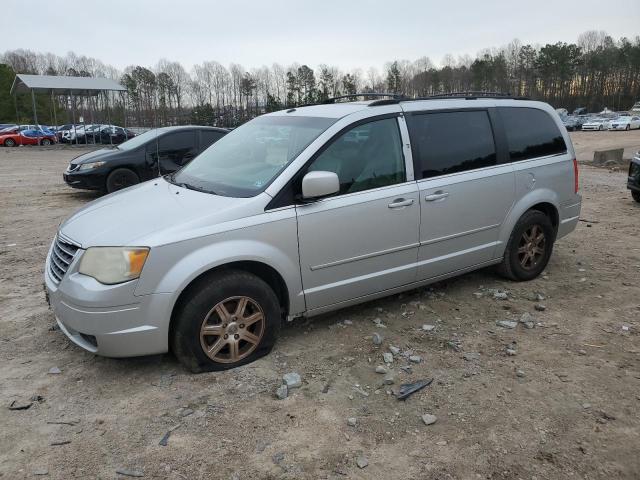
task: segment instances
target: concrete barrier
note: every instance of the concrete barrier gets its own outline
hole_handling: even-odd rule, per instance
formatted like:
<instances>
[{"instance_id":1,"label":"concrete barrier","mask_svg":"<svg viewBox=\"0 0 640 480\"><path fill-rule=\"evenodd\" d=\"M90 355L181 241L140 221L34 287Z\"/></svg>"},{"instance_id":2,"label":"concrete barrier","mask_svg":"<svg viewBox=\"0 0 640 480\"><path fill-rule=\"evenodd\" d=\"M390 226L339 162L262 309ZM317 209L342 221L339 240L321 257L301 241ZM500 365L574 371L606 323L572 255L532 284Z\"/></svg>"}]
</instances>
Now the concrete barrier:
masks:
<instances>
[{"instance_id":1,"label":"concrete barrier","mask_svg":"<svg viewBox=\"0 0 640 480\"><path fill-rule=\"evenodd\" d=\"M622 164L623 158L624 148L618 148L620 149L615 149L599 151L594 151L593 164L597 166L605 166L618 165Z\"/></svg>"}]
</instances>

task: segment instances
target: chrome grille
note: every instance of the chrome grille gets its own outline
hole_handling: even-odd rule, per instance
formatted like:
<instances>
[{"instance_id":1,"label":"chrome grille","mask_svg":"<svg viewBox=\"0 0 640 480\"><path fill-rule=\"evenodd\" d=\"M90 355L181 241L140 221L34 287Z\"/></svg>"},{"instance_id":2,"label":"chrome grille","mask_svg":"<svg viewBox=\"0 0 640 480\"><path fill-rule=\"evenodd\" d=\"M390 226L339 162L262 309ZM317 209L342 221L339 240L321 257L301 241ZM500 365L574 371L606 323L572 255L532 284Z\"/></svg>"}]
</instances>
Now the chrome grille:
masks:
<instances>
[{"instance_id":1,"label":"chrome grille","mask_svg":"<svg viewBox=\"0 0 640 480\"><path fill-rule=\"evenodd\" d=\"M49 260L49 270L52 277L56 282L60 282L64 276L76 253L79 247L62 239L58 236L56 236Z\"/></svg>"}]
</instances>

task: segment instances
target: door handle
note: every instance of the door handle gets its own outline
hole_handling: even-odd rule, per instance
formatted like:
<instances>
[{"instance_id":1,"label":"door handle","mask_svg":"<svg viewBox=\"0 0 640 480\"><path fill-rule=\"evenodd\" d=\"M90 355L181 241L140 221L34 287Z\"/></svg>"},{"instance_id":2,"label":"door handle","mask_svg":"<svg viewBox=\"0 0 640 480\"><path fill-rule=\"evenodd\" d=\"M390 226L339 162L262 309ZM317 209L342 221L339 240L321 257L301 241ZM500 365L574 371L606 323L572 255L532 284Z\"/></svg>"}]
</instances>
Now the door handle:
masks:
<instances>
[{"instance_id":1,"label":"door handle","mask_svg":"<svg viewBox=\"0 0 640 480\"><path fill-rule=\"evenodd\" d=\"M425 201L431 202L447 198L450 194L447 192L439 191L432 194L425 196Z\"/></svg>"},{"instance_id":2,"label":"door handle","mask_svg":"<svg viewBox=\"0 0 640 480\"><path fill-rule=\"evenodd\" d=\"M400 208L412 205L415 201L412 199L405 199L401 198L395 200L392 203L388 204L388 208L394 209L396 208Z\"/></svg>"}]
</instances>

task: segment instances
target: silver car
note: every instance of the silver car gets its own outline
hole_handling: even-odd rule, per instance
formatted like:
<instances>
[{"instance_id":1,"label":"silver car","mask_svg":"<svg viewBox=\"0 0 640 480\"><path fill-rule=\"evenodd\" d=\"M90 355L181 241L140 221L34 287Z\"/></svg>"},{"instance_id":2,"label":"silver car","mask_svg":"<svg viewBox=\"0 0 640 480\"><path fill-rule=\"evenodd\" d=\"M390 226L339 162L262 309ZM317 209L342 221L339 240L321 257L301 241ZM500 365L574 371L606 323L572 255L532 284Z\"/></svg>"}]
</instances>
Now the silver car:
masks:
<instances>
[{"instance_id":1,"label":"silver car","mask_svg":"<svg viewBox=\"0 0 640 480\"><path fill-rule=\"evenodd\" d=\"M49 301L61 330L77 345L99 355L122 357L172 352L193 372L225 369L248 363L271 351L283 320L316 315L410 289L493 264L510 279L521 282L537 277L549 262L554 242L575 229L581 209L577 165L571 141L558 115L545 103L522 100L456 97L419 100L391 99L309 106L263 115L232 131L178 172L114 193L88 204L61 225L46 260L45 279Z\"/></svg>"}]
</instances>

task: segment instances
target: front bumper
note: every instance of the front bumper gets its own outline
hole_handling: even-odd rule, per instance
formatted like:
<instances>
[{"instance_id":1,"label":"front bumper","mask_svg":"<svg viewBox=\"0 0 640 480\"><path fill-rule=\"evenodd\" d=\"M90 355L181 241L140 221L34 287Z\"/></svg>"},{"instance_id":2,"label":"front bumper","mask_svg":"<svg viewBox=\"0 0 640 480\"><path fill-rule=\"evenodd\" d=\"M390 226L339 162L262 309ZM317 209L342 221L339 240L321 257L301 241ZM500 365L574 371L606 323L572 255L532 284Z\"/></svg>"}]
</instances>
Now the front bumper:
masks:
<instances>
[{"instance_id":1,"label":"front bumper","mask_svg":"<svg viewBox=\"0 0 640 480\"><path fill-rule=\"evenodd\" d=\"M104 190L106 187L106 181L107 173L106 169L99 168L92 171L71 171L73 172L65 171L63 174L63 179L66 184L74 188L89 190Z\"/></svg>"},{"instance_id":2,"label":"front bumper","mask_svg":"<svg viewBox=\"0 0 640 480\"><path fill-rule=\"evenodd\" d=\"M75 344L88 351L99 355L111 357L129 357L164 353L168 351L168 334L170 315L172 307L172 294L154 294L139 296L134 295L137 280L115 285L103 285L92 278L77 272L79 259L83 251L79 249L68 270L58 284L49 272L50 253L47 257L44 278L46 291L50 306L61 329Z\"/></svg>"},{"instance_id":3,"label":"front bumper","mask_svg":"<svg viewBox=\"0 0 640 480\"><path fill-rule=\"evenodd\" d=\"M628 125L624 124L626 125L611 125L609 128L609 130L614 131L624 131L627 129Z\"/></svg>"}]
</instances>

